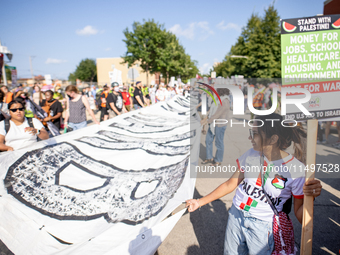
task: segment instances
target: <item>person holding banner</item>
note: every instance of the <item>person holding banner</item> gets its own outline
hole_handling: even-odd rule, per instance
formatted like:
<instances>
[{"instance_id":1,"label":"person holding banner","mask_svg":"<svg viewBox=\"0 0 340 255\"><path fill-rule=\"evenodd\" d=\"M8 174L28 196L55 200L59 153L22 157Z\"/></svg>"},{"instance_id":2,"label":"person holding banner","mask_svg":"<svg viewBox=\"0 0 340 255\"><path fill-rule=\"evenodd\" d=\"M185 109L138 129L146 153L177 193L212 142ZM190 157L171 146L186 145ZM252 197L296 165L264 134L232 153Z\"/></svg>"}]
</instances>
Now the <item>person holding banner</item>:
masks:
<instances>
[{"instance_id":1,"label":"person holding banner","mask_svg":"<svg viewBox=\"0 0 340 255\"><path fill-rule=\"evenodd\" d=\"M107 103L107 99L110 92L110 87L109 87L106 85L104 85L103 90L100 97L101 103L101 110L100 121L106 121L109 117L108 108L109 110Z\"/></svg>"},{"instance_id":2,"label":"person holding banner","mask_svg":"<svg viewBox=\"0 0 340 255\"><path fill-rule=\"evenodd\" d=\"M123 97L120 91L118 82L113 85L114 87L114 89L112 93L109 93L106 101L108 109L109 117L112 118L121 114L127 112L125 106L124 107Z\"/></svg>"},{"instance_id":3,"label":"person holding banner","mask_svg":"<svg viewBox=\"0 0 340 255\"><path fill-rule=\"evenodd\" d=\"M155 94L155 95L157 102L161 102L165 101L166 97L166 90L164 88L164 84L162 83L160 84L159 84L158 88Z\"/></svg>"},{"instance_id":4,"label":"person holding banner","mask_svg":"<svg viewBox=\"0 0 340 255\"><path fill-rule=\"evenodd\" d=\"M42 140L48 139L49 135L40 121L34 118L25 118L25 106L22 100L15 99L8 104L8 108L10 112L11 119L7 121L5 120L0 122L0 151L11 151L29 147L36 142L38 137Z\"/></svg>"},{"instance_id":5,"label":"person holding banner","mask_svg":"<svg viewBox=\"0 0 340 255\"><path fill-rule=\"evenodd\" d=\"M124 85L123 90L121 93L123 97L123 99L124 105L128 113L131 109L131 106L130 108L132 100L130 95L127 91L127 87L125 86Z\"/></svg>"},{"instance_id":6,"label":"person holding banner","mask_svg":"<svg viewBox=\"0 0 340 255\"><path fill-rule=\"evenodd\" d=\"M315 180L305 183L304 147L305 131L297 126L281 126L282 116L274 113L266 116L257 116L251 129L249 138L253 147L237 159L238 170L234 173L232 177L209 194L199 199L192 199L185 201L190 213L204 205L222 197L232 192L237 188L229 213L224 246L224 254L295 254L293 226L288 214L291 208L289 203L293 194L294 200L294 212L297 219L302 222L304 195L316 197L320 195L322 187L319 180ZM293 142L295 150L294 156L285 151ZM278 120L272 122L265 119Z\"/></svg>"},{"instance_id":7,"label":"person holding banner","mask_svg":"<svg viewBox=\"0 0 340 255\"><path fill-rule=\"evenodd\" d=\"M142 92L142 83L139 81L137 81L136 84L136 86L133 93L134 93L133 100L135 110L137 110L145 107L146 98L144 96Z\"/></svg>"},{"instance_id":8,"label":"person holding banner","mask_svg":"<svg viewBox=\"0 0 340 255\"><path fill-rule=\"evenodd\" d=\"M73 85L70 85L66 87L65 93L66 93L68 97L65 117L64 122L64 126L67 130L68 125L69 126L74 130L80 129L86 127L87 125L86 114L86 110L87 110L96 124L100 125L100 124L96 119L94 114L90 107L89 103L86 97L79 94L77 87Z\"/></svg>"},{"instance_id":9,"label":"person holding banner","mask_svg":"<svg viewBox=\"0 0 340 255\"><path fill-rule=\"evenodd\" d=\"M53 98L54 93L50 90L46 90L48 91L45 91L45 98L47 99L43 99L40 105L45 112L46 112L48 116L41 120L39 121L42 121L45 127L47 127L47 122L50 121L55 125L58 130L60 129L61 118L63 110L61 103L56 99Z\"/></svg>"}]
</instances>

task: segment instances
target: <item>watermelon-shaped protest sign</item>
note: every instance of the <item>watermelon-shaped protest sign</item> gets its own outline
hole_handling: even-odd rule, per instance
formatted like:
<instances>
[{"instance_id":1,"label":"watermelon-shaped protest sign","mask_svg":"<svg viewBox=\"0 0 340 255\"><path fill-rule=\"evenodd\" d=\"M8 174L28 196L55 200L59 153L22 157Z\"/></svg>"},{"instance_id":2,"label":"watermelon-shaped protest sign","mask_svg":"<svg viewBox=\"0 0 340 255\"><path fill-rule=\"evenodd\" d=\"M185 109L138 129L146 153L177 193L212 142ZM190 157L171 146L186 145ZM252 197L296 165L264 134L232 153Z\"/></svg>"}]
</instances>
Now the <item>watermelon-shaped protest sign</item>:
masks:
<instances>
[{"instance_id":1,"label":"watermelon-shaped protest sign","mask_svg":"<svg viewBox=\"0 0 340 255\"><path fill-rule=\"evenodd\" d=\"M339 19L335 21L332 25L332 27L336 29L340 28L340 17Z\"/></svg>"},{"instance_id":2,"label":"watermelon-shaped protest sign","mask_svg":"<svg viewBox=\"0 0 340 255\"><path fill-rule=\"evenodd\" d=\"M297 27L287 22L282 22L282 26L285 31L288 32L293 32L295 31Z\"/></svg>"}]
</instances>

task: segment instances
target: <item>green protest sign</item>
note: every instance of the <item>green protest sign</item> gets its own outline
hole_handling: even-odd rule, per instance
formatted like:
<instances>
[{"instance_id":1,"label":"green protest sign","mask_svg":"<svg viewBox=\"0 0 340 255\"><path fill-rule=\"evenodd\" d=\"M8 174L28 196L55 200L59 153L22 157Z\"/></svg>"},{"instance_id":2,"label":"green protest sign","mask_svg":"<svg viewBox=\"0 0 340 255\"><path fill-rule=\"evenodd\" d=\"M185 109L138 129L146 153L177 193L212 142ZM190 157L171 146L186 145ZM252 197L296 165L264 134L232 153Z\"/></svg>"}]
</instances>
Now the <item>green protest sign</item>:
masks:
<instances>
[{"instance_id":1,"label":"green protest sign","mask_svg":"<svg viewBox=\"0 0 340 255\"><path fill-rule=\"evenodd\" d=\"M287 118L299 120L314 118L329 118L340 117L340 104L336 104L340 95L340 15L330 15L326 16L320 16L282 20L281 27L281 46L282 80L283 86L296 87L307 89L313 96L309 102L304 104L308 111L312 113L312 116L306 116L293 106L289 110L287 107Z\"/></svg>"}]
</instances>

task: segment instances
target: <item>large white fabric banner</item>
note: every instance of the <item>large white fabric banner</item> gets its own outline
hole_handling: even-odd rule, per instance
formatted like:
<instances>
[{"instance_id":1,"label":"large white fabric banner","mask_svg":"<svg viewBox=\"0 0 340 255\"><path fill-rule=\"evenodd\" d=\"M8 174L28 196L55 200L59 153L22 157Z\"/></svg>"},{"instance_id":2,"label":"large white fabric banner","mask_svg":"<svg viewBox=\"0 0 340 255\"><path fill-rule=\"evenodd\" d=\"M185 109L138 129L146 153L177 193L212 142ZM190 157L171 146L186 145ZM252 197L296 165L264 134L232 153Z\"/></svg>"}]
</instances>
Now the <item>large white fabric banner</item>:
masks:
<instances>
[{"instance_id":1,"label":"large white fabric banner","mask_svg":"<svg viewBox=\"0 0 340 255\"><path fill-rule=\"evenodd\" d=\"M190 148L193 142L199 142L199 123L190 113L189 99L177 96L166 103L162 103L118 116L99 125L95 125L44 141L38 142L33 148L0 154L0 176L3 181L0 184L0 240L16 255L75 254L153 254L177 222L185 210L168 217L181 203L193 196L195 178L190 178ZM189 125L190 122L198 125Z\"/></svg>"}]
</instances>

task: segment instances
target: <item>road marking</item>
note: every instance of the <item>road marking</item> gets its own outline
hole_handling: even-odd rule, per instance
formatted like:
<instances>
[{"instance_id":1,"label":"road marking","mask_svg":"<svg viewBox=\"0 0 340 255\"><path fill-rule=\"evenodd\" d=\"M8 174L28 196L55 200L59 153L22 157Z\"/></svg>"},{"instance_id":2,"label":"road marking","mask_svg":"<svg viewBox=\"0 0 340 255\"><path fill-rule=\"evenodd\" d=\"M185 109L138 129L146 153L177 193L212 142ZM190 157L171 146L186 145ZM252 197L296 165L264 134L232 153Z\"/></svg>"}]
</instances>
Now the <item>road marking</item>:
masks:
<instances>
[{"instance_id":1,"label":"road marking","mask_svg":"<svg viewBox=\"0 0 340 255\"><path fill-rule=\"evenodd\" d=\"M338 223L334 220L330 218L329 218L331 221L340 227L340 224Z\"/></svg>"},{"instance_id":2,"label":"road marking","mask_svg":"<svg viewBox=\"0 0 340 255\"><path fill-rule=\"evenodd\" d=\"M329 200L334 203L336 205L340 207L340 204L337 203L331 199Z\"/></svg>"},{"instance_id":3,"label":"road marking","mask_svg":"<svg viewBox=\"0 0 340 255\"><path fill-rule=\"evenodd\" d=\"M329 250L325 247L320 247L322 251L323 250L327 252L332 255L337 255L335 253Z\"/></svg>"},{"instance_id":4,"label":"road marking","mask_svg":"<svg viewBox=\"0 0 340 255\"><path fill-rule=\"evenodd\" d=\"M327 191L335 196L340 199L340 191L336 189L335 189L329 185L325 183L320 180L319 180L322 186L322 190L323 189Z\"/></svg>"}]
</instances>

